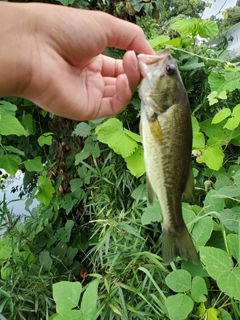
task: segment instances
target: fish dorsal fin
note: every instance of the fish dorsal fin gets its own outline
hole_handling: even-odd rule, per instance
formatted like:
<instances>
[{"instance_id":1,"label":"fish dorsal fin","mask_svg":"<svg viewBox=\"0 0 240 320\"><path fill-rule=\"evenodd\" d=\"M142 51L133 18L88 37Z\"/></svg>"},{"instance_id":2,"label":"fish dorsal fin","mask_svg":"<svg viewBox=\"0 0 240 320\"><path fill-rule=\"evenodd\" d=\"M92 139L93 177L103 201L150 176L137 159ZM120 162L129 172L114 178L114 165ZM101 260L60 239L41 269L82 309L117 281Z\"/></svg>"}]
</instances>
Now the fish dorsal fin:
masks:
<instances>
[{"instance_id":1,"label":"fish dorsal fin","mask_svg":"<svg viewBox=\"0 0 240 320\"><path fill-rule=\"evenodd\" d=\"M147 193L147 197L150 205L152 205L155 199L156 195L149 180L148 175L146 178Z\"/></svg>"},{"instance_id":2,"label":"fish dorsal fin","mask_svg":"<svg viewBox=\"0 0 240 320\"><path fill-rule=\"evenodd\" d=\"M194 180L192 168L191 163L190 163L188 176L184 192L188 199L192 201L193 203L195 202L194 191Z\"/></svg>"}]
</instances>

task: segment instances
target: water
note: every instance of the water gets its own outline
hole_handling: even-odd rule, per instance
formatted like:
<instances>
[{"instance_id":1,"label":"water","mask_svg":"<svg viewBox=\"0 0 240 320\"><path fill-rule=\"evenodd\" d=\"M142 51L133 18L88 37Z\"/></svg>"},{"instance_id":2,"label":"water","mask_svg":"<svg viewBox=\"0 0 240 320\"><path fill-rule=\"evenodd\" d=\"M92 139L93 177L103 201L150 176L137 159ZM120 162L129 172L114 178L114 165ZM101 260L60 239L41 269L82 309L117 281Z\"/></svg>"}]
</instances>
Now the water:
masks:
<instances>
[{"instance_id":1,"label":"water","mask_svg":"<svg viewBox=\"0 0 240 320\"><path fill-rule=\"evenodd\" d=\"M17 188L19 189L23 184L24 173L19 170L17 172L14 176L9 175L2 169L1 168L2 174L0 177L0 204L4 199L4 194L5 196L5 200L7 204L8 210L14 214L16 216L21 216L30 215L28 214L30 213L25 210L25 201L27 200L27 196L25 196L21 198L19 196L20 191ZM29 207L32 209L38 205L38 201L34 198L33 204ZM12 190L16 188L17 191L13 193ZM4 175L7 175L7 179L3 178Z\"/></svg>"}]
</instances>

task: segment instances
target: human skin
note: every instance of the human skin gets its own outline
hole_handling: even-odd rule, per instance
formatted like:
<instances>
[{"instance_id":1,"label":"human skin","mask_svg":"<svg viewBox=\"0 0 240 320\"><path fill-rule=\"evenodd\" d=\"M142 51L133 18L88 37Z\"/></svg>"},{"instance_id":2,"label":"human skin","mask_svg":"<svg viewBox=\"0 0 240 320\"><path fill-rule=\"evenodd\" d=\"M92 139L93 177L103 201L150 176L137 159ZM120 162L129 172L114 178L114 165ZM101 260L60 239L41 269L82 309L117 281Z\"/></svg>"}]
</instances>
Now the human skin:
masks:
<instances>
[{"instance_id":1,"label":"human skin","mask_svg":"<svg viewBox=\"0 0 240 320\"><path fill-rule=\"evenodd\" d=\"M88 120L116 114L122 111L130 99L141 78L136 57L138 53L152 54L153 51L147 42L141 28L131 23L124 21L102 12L77 9L54 5L35 3L14 3L0 2L0 91L0 97L13 96L23 97L30 100L42 108L57 115L77 120ZM114 59L101 54L106 47L114 47L126 50L123 60Z\"/></svg>"}]
</instances>

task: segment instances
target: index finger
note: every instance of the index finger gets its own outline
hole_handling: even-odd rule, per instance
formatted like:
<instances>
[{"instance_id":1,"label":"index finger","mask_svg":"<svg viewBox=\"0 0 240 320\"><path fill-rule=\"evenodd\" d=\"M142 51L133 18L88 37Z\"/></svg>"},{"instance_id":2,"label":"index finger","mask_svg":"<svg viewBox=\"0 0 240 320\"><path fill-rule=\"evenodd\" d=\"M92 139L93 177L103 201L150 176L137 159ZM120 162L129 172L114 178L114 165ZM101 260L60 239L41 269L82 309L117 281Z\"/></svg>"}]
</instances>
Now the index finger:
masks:
<instances>
[{"instance_id":1,"label":"index finger","mask_svg":"<svg viewBox=\"0 0 240 320\"><path fill-rule=\"evenodd\" d=\"M101 12L97 12L95 19L98 20L106 35L107 39L107 47L114 47L126 50L126 51L133 50L135 51L135 53L153 54L154 52L149 44L146 39L143 31L140 27L134 24L124 20L117 18L105 13Z\"/></svg>"}]
</instances>

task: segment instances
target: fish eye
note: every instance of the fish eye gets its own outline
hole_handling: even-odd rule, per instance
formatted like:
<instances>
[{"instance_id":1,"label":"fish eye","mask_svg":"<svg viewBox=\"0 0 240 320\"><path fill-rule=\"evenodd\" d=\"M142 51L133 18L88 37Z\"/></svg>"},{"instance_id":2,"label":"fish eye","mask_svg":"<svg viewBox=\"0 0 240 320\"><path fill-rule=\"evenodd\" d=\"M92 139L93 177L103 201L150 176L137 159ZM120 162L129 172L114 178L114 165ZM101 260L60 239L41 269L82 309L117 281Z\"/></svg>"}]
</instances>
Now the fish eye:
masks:
<instances>
[{"instance_id":1,"label":"fish eye","mask_svg":"<svg viewBox=\"0 0 240 320\"><path fill-rule=\"evenodd\" d=\"M175 67L170 65L167 65L166 67L166 71L167 75L173 75L175 71Z\"/></svg>"}]
</instances>

